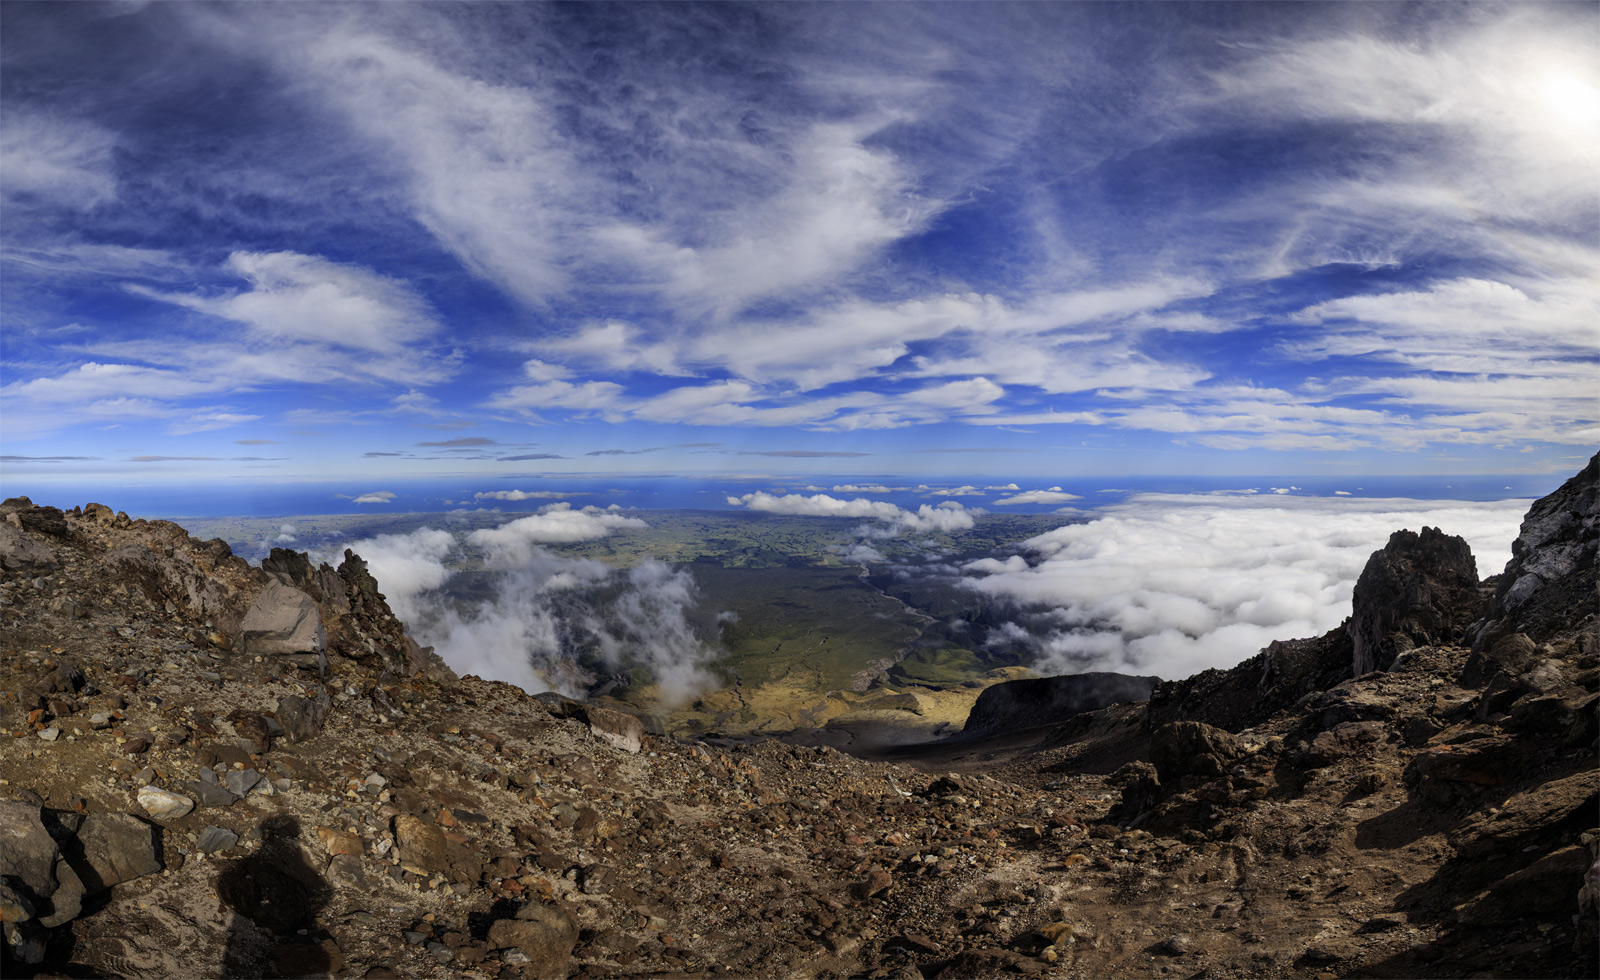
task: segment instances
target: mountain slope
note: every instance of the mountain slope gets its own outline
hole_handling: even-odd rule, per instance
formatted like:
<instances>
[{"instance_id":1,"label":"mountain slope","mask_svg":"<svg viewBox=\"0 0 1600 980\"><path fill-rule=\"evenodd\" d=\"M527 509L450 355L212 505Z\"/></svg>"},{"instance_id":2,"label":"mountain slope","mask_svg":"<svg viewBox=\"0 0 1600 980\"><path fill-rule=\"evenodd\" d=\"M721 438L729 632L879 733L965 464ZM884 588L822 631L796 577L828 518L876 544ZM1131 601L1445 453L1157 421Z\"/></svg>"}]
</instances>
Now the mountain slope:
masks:
<instances>
[{"instance_id":1,"label":"mountain slope","mask_svg":"<svg viewBox=\"0 0 1600 980\"><path fill-rule=\"evenodd\" d=\"M1376 670L1359 674L1348 625L1322 638L1276 644L1235 668L1157 686L1148 701L1117 704L1020 730L990 716L994 738L945 744L890 764L768 741L729 748L651 737L626 714L451 673L408 639L356 555L332 569L284 552L258 570L164 522L133 521L94 504L65 513L20 499L0 504L0 913L5 919L4 975L195 976L1193 976L1586 976L1594 973L1596 805L1600 625L1594 620L1594 463L1575 482L1533 507L1512 571L1534 584L1450 591L1460 569L1430 570L1405 538L1374 556L1375 567L1406 568L1407 588L1359 599L1353 622L1378 623Z\"/></svg>"}]
</instances>

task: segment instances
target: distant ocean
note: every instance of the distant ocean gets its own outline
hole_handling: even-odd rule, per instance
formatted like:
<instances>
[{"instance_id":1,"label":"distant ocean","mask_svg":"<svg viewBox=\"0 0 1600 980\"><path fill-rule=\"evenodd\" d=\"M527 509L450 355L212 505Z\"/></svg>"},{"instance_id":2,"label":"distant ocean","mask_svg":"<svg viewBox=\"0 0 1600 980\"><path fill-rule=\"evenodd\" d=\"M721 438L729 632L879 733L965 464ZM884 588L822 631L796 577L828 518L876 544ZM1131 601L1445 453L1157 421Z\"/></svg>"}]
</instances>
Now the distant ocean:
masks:
<instances>
[{"instance_id":1,"label":"distant ocean","mask_svg":"<svg viewBox=\"0 0 1600 980\"><path fill-rule=\"evenodd\" d=\"M81 485L48 482L33 486L0 476L0 495L29 495L35 503L67 508L94 501L139 517L267 517L309 515L429 513L465 509L497 509L511 513L528 512L563 499L575 507L617 505L624 508L734 510L726 498L756 491L778 494L822 492L841 499L865 497L908 508L948 500L1001 513L1048 513L1066 506L1086 511L1121 501L1136 493L1200 493L1252 491L1268 496L1277 488L1299 496L1488 501L1542 496L1561 484L1562 474L1506 476L1370 477L1113 477L1071 478L817 476L749 479L737 477L643 476L502 478L384 479L289 483L225 483L190 485L96 483ZM994 502L1017 491L989 489L1011 484L1025 490L1057 489L1081 498L1061 503L998 505ZM931 490L974 486L979 492L946 497ZM512 491L531 495L519 500L496 495ZM861 492L867 487L887 487L889 492Z\"/></svg>"}]
</instances>

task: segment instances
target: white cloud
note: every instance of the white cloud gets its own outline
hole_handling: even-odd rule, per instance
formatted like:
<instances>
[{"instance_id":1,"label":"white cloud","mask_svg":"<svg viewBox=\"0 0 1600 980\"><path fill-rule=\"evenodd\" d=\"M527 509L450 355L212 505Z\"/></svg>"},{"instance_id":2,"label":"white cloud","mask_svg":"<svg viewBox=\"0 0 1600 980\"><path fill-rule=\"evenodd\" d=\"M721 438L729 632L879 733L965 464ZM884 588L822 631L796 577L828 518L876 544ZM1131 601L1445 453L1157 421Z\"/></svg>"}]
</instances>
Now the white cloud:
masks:
<instances>
[{"instance_id":1,"label":"white cloud","mask_svg":"<svg viewBox=\"0 0 1600 980\"><path fill-rule=\"evenodd\" d=\"M870 518L891 521L906 513L892 503L861 498L843 500L824 494L804 495L790 494L779 497L762 491L726 497L730 506L744 506L749 510L777 514L856 518Z\"/></svg>"},{"instance_id":2,"label":"white cloud","mask_svg":"<svg viewBox=\"0 0 1600 980\"><path fill-rule=\"evenodd\" d=\"M243 414L227 412L203 412L191 416L187 421L173 425L168 429L174 434L189 434L197 432L217 430L258 420L263 416L252 414Z\"/></svg>"},{"instance_id":3,"label":"white cloud","mask_svg":"<svg viewBox=\"0 0 1600 980\"><path fill-rule=\"evenodd\" d=\"M536 518L525 518L469 534L468 542L489 548L494 562L484 584L489 592L468 604L453 601L442 589L454 574L446 560L461 545L451 532L425 528L403 535L382 535L346 545L366 560L391 608L422 644L431 645L455 671L513 683L532 693L554 689L579 697L593 680L577 663L578 654L589 651L614 670L647 666L668 703L682 701L713 681L704 667L717 653L695 633L690 617L700 600L691 573L652 560L622 572L592 560L564 558L535 544L586 539L573 536L581 518L594 520L590 537L609 533L613 527L643 525L638 521L606 522L608 512L561 510L559 505ZM318 555L319 560L338 560L334 555Z\"/></svg>"},{"instance_id":4,"label":"white cloud","mask_svg":"<svg viewBox=\"0 0 1600 980\"><path fill-rule=\"evenodd\" d=\"M1023 492L993 501L994 505L1053 504L1058 504L1082 498L1078 495L1054 490L1033 490Z\"/></svg>"},{"instance_id":5,"label":"white cloud","mask_svg":"<svg viewBox=\"0 0 1600 980\"><path fill-rule=\"evenodd\" d=\"M599 366L612 371L639 371L661 376L681 376L693 373L678 365L679 351L671 344L664 342L647 342L638 328L620 321L612 320L601 323L587 324L571 337L544 340L533 346L540 351ZM554 366L538 361L529 361L529 373L557 370Z\"/></svg>"},{"instance_id":6,"label":"white cloud","mask_svg":"<svg viewBox=\"0 0 1600 980\"><path fill-rule=\"evenodd\" d=\"M85 121L64 119L13 108L7 110L4 128L0 126L0 171L4 172L3 191L9 205L23 205L31 196L83 211L113 200L117 193L112 156L117 140L112 132Z\"/></svg>"},{"instance_id":7,"label":"white cloud","mask_svg":"<svg viewBox=\"0 0 1600 980\"><path fill-rule=\"evenodd\" d=\"M1209 667L1227 667L1254 654L1271 640L1321 635L1349 616L1352 586L1370 556L1396 529L1434 526L1466 538L1473 549L1481 577L1499 572L1506 562L1527 501L1476 502L1243 495L1225 496L1144 494L1100 511L1098 519L1066 526L1023 542L1021 555L969 563L967 587L1017 605L1011 635L1024 635L1041 671L1107 670L1181 677Z\"/></svg>"},{"instance_id":8,"label":"white cloud","mask_svg":"<svg viewBox=\"0 0 1600 980\"><path fill-rule=\"evenodd\" d=\"M623 391L622 385L605 381L590 381L577 384L561 380L553 380L531 385L520 385L495 395L485 403L489 407L507 409L565 408L581 412L604 411L616 405Z\"/></svg>"},{"instance_id":9,"label":"white cloud","mask_svg":"<svg viewBox=\"0 0 1600 980\"><path fill-rule=\"evenodd\" d=\"M356 541L345 546L365 560L392 610L403 623L416 623L421 608L417 600L421 594L441 587L453 574L444 562L456 545L456 538L448 531L422 528L407 534L386 534ZM333 555L342 555L344 548L336 548ZM386 502L357 498L357 502ZM335 565L341 559L331 558Z\"/></svg>"},{"instance_id":10,"label":"white cloud","mask_svg":"<svg viewBox=\"0 0 1600 980\"><path fill-rule=\"evenodd\" d=\"M406 345L432 335L439 328L424 300L406 284L363 268L292 252L259 253L235 251L224 267L248 282L251 288L218 296L194 294L167 294L141 289L145 294L196 310L246 324L265 337L328 344L387 354L399 353Z\"/></svg>"},{"instance_id":11,"label":"white cloud","mask_svg":"<svg viewBox=\"0 0 1600 980\"><path fill-rule=\"evenodd\" d=\"M587 541L605 537L620 529L643 529L649 526L645 521L608 510L591 507L575 510L568 503L562 502L542 507L536 514L508 522L492 529L481 529L468 534L467 541L487 553L490 564L497 567L515 567L526 563L537 545Z\"/></svg>"},{"instance_id":12,"label":"white cloud","mask_svg":"<svg viewBox=\"0 0 1600 980\"><path fill-rule=\"evenodd\" d=\"M982 514L980 510L967 509L955 501L945 501L935 506L923 504L915 511L905 511L894 519L898 527L911 532L948 532L971 529L974 525L974 514Z\"/></svg>"},{"instance_id":13,"label":"white cloud","mask_svg":"<svg viewBox=\"0 0 1600 980\"><path fill-rule=\"evenodd\" d=\"M397 498L395 493L388 491L378 491L362 494L353 498L351 502L359 504L380 503L386 504Z\"/></svg>"},{"instance_id":14,"label":"white cloud","mask_svg":"<svg viewBox=\"0 0 1600 980\"><path fill-rule=\"evenodd\" d=\"M493 499L507 501L520 501L532 499L559 499L579 495L571 492L547 491L502 490L496 491L474 493L474 500Z\"/></svg>"},{"instance_id":15,"label":"white cloud","mask_svg":"<svg viewBox=\"0 0 1600 980\"><path fill-rule=\"evenodd\" d=\"M860 498L844 500L824 494L778 496L760 491L726 498L730 506L743 506L750 510L778 514L829 517L866 518L881 521L890 525L890 534L905 532L945 532L968 529L974 527L973 514L982 511L970 511L955 501L946 501L935 506L924 504L915 511L907 511L891 503Z\"/></svg>"}]
</instances>

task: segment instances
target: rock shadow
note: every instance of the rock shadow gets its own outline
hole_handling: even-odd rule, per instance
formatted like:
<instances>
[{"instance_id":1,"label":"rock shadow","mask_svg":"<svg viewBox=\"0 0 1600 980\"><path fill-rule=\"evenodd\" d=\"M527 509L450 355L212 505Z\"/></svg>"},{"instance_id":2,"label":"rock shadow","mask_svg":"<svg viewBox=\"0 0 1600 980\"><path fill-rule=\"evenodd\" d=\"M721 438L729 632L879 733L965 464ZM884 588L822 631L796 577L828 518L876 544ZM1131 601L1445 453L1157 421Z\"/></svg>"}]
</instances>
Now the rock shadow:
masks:
<instances>
[{"instance_id":1,"label":"rock shadow","mask_svg":"<svg viewBox=\"0 0 1600 980\"><path fill-rule=\"evenodd\" d=\"M223 978L268 977L326 977L334 967L332 956L317 942L316 917L330 901L333 890L299 845L301 827L293 817L278 814L263 821L259 828L261 849L224 867L217 880L217 894L224 907L235 913L219 974Z\"/></svg>"}]
</instances>

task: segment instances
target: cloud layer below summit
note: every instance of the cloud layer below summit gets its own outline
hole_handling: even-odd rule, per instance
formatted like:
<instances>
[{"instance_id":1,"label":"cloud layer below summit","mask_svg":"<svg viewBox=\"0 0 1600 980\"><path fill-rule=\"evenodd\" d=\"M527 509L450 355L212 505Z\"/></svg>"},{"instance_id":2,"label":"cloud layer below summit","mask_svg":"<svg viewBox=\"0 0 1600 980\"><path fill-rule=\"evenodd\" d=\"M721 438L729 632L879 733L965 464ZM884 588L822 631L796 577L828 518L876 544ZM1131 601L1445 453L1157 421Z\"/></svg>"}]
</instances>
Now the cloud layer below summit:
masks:
<instances>
[{"instance_id":1,"label":"cloud layer below summit","mask_svg":"<svg viewBox=\"0 0 1600 980\"><path fill-rule=\"evenodd\" d=\"M1274 640L1318 636L1350 615L1352 588L1369 558L1397 530L1431 526L1465 538L1472 548L1480 578L1499 573L1506 563L1528 501L1482 502L1147 494L1105 509L1087 523L1070 524L1026 541L1007 558L984 558L944 572L952 584L1000 601L1010 618L986 637L990 642L1023 650L1043 674L1106 670L1173 678L1240 662Z\"/></svg>"}]
</instances>

